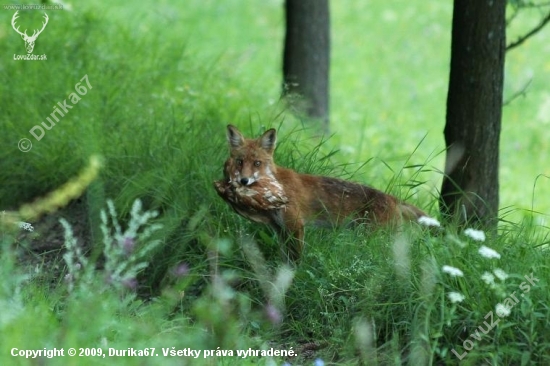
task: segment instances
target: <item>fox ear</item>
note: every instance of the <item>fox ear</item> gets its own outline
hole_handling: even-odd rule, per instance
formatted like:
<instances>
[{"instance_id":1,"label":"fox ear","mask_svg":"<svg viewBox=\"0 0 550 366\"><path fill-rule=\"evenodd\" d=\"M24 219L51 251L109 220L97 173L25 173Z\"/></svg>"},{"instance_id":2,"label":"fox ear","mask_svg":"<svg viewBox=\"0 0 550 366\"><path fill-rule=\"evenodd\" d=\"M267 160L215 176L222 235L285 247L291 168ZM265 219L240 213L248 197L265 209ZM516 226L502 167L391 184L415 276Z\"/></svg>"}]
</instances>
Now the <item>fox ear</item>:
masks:
<instances>
[{"instance_id":1,"label":"fox ear","mask_svg":"<svg viewBox=\"0 0 550 366\"><path fill-rule=\"evenodd\" d=\"M277 138L275 129L270 129L264 133L260 138L260 144L262 148L270 152L271 152L275 149Z\"/></svg>"},{"instance_id":2,"label":"fox ear","mask_svg":"<svg viewBox=\"0 0 550 366\"><path fill-rule=\"evenodd\" d=\"M227 128L227 140L231 148L235 148L240 147L244 144L244 137L236 127L232 125L228 125Z\"/></svg>"}]
</instances>

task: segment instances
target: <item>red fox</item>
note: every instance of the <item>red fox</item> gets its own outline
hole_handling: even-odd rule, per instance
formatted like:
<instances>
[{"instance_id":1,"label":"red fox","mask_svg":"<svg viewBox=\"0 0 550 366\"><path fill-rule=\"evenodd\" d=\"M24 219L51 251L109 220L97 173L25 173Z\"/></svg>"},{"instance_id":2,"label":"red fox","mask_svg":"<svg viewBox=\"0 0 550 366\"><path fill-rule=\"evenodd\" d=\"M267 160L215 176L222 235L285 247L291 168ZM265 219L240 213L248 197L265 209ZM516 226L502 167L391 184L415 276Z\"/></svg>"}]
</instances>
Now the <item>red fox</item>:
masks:
<instances>
[{"instance_id":1,"label":"red fox","mask_svg":"<svg viewBox=\"0 0 550 366\"><path fill-rule=\"evenodd\" d=\"M298 261L304 246L304 225L309 222L318 225L340 225L347 222L368 224L375 227L399 223L403 220L414 221L427 214L415 206L408 204L391 195L370 187L336 178L298 173L290 169L277 166L272 160L277 138L275 129L270 129L257 139L245 139L236 127L227 125L227 138L231 154L224 166L224 180L213 183L218 193L237 213L250 220L270 225L286 245L282 247L285 258L294 262Z\"/></svg>"}]
</instances>

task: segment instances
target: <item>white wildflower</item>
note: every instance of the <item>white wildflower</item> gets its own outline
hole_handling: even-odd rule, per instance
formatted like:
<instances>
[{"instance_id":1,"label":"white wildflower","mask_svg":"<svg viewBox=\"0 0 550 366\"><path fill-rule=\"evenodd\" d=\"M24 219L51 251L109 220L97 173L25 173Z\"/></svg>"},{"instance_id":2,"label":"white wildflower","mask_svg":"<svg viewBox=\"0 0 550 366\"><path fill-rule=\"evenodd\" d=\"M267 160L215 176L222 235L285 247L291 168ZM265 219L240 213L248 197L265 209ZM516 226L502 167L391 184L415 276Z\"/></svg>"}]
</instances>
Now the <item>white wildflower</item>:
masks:
<instances>
[{"instance_id":1,"label":"white wildflower","mask_svg":"<svg viewBox=\"0 0 550 366\"><path fill-rule=\"evenodd\" d=\"M463 272L459 269L451 266L445 265L442 267L442 271L454 277L458 276L462 277L463 276Z\"/></svg>"},{"instance_id":2,"label":"white wildflower","mask_svg":"<svg viewBox=\"0 0 550 366\"><path fill-rule=\"evenodd\" d=\"M422 225L430 227L430 226L439 227L441 226L440 222L434 218L426 216L420 216L422 217L418 218L418 223Z\"/></svg>"},{"instance_id":3,"label":"white wildflower","mask_svg":"<svg viewBox=\"0 0 550 366\"><path fill-rule=\"evenodd\" d=\"M474 240L484 242L486 238L485 234L483 231L477 230L470 228L469 228L464 231L464 233L467 237L468 236Z\"/></svg>"},{"instance_id":4,"label":"white wildflower","mask_svg":"<svg viewBox=\"0 0 550 366\"><path fill-rule=\"evenodd\" d=\"M30 223L23 222L19 222L18 224L21 229L31 232L33 232L34 228L33 227Z\"/></svg>"},{"instance_id":5,"label":"white wildflower","mask_svg":"<svg viewBox=\"0 0 550 366\"><path fill-rule=\"evenodd\" d=\"M496 268L493 272L497 278L498 278L502 281L506 280L509 277L508 274L501 269L500 268Z\"/></svg>"},{"instance_id":6,"label":"white wildflower","mask_svg":"<svg viewBox=\"0 0 550 366\"><path fill-rule=\"evenodd\" d=\"M495 308L496 314L500 317L506 317L511 314L510 308L500 303L498 303Z\"/></svg>"},{"instance_id":7,"label":"white wildflower","mask_svg":"<svg viewBox=\"0 0 550 366\"><path fill-rule=\"evenodd\" d=\"M495 278L492 273L486 272L485 271L481 277L481 279L488 285L494 285L494 280Z\"/></svg>"},{"instance_id":8,"label":"white wildflower","mask_svg":"<svg viewBox=\"0 0 550 366\"><path fill-rule=\"evenodd\" d=\"M452 303L457 303L462 302L465 298L465 296L460 293L456 292L449 292L447 295L449 299Z\"/></svg>"},{"instance_id":9,"label":"white wildflower","mask_svg":"<svg viewBox=\"0 0 550 366\"><path fill-rule=\"evenodd\" d=\"M501 257L501 255L499 253L492 249L486 246L481 246L478 251L480 255L481 255L484 257L489 259L494 258L500 259Z\"/></svg>"},{"instance_id":10,"label":"white wildflower","mask_svg":"<svg viewBox=\"0 0 550 366\"><path fill-rule=\"evenodd\" d=\"M457 236L449 234L447 234L445 238L446 240L451 242L451 243L455 244L461 248L465 248L466 247L468 243L466 242L461 241Z\"/></svg>"}]
</instances>

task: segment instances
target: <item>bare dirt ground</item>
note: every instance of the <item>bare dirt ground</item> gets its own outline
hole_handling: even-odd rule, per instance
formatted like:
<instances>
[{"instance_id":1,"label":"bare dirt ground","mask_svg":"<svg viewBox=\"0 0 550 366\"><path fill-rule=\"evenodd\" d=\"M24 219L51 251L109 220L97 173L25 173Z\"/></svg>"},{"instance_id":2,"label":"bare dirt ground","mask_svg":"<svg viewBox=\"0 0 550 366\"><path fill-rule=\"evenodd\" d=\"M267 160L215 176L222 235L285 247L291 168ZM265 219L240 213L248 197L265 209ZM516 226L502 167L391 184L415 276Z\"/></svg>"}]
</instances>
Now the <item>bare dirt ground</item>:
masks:
<instances>
[{"instance_id":1,"label":"bare dirt ground","mask_svg":"<svg viewBox=\"0 0 550 366\"><path fill-rule=\"evenodd\" d=\"M65 264L62 257L64 252L64 229L58 219L63 218L71 224L74 236L85 253L89 252L91 248L90 232L89 228L86 205L83 199L72 200L68 206L54 213L42 216L38 221L29 223L34 227L32 232L21 230L18 235L15 244L17 258L20 263L31 275L52 283L56 283L62 279L65 272Z\"/></svg>"}]
</instances>

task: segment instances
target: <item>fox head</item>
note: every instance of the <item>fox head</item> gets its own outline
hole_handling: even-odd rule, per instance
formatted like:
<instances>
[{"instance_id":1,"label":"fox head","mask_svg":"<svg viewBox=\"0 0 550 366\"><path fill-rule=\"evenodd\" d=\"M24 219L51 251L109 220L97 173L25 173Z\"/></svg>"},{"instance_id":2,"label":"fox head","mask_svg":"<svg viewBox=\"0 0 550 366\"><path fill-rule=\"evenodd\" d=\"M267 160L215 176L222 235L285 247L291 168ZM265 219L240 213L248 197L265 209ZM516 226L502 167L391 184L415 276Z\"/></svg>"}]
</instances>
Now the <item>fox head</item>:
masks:
<instances>
[{"instance_id":1,"label":"fox head","mask_svg":"<svg viewBox=\"0 0 550 366\"><path fill-rule=\"evenodd\" d=\"M257 181L263 176L267 176L274 179L273 175L275 168L273 161L273 154L276 144L276 129L268 129L263 135L256 139L246 139L236 127L232 125L227 125L227 138L230 150L230 160L226 170L229 175L231 180L234 180L243 185L250 185Z\"/></svg>"}]
</instances>

